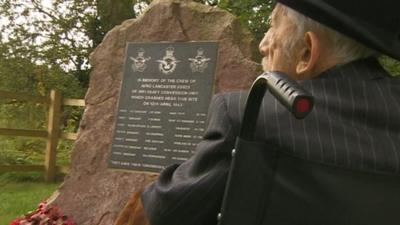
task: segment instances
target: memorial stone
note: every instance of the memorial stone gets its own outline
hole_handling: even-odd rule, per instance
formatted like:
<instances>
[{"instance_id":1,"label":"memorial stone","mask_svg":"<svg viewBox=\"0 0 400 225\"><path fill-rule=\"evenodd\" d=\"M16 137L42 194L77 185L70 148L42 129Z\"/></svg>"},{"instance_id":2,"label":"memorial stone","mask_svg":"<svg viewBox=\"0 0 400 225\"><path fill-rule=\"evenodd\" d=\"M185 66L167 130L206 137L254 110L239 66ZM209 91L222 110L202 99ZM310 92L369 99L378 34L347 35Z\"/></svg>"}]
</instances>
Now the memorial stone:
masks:
<instances>
[{"instance_id":1,"label":"memorial stone","mask_svg":"<svg viewBox=\"0 0 400 225\"><path fill-rule=\"evenodd\" d=\"M262 71L259 63L254 62L260 60L256 43L249 31L242 27L239 21L231 14L223 10L190 1L168 0L154 0L144 14L136 19L127 20L107 33L103 41L92 54L90 60L92 68L88 92L85 97L86 107L80 124L79 133L72 154L69 172L61 186L49 201L53 204L57 204L65 214L73 217L79 225L112 225L133 192L140 190L157 176L144 173L116 171L109 168L114 126L117 118L117 112L118 98L124 73L124 64L126 57L126 47L128 42L143 43L167 41L172 42L211 41L218 42L218 63L216 67L215 92L247 89L254 79ZM148 57L146 52L143 57Z\"/></svg>"},{"instance_id":2,"label":"memorial stone","mask_svg":"<svg viewBox=\"0 0 400 225\"><path fill-rule=\"evenodd\" d=\"M120 94L112 144L112 149L109 167L117 169L126 169L149 172L159 172L168 165L181 163L189 158L193 153L205 130L208 106L212 95L214 77L217 61L217 42L202 42L164 43L129 43L127 46L122 85Z\"/></svg>"}]
</instances>

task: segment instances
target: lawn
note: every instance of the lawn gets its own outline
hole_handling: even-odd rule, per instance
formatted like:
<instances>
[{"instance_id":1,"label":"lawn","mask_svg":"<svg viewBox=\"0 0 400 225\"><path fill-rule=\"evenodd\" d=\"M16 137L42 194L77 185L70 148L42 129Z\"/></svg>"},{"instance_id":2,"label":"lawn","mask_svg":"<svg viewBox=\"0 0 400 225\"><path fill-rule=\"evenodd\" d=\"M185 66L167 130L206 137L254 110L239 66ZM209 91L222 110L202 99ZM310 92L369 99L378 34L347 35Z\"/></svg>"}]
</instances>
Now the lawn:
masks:
<instances>
[{"instance_id":1,"label":"lawn","mask_svg":"<svg viewBox=\"0 0 400 225\"><path fill-rule=\"evenodd\" d=\"M42 179L42 174L36 173L4 173L0 175L0 225L9 225L10 222L17 217L35 209L41 201L46 200L57 189L61 182L59 181L55 183L45 183Z\"/></svg>"}]
</instances>

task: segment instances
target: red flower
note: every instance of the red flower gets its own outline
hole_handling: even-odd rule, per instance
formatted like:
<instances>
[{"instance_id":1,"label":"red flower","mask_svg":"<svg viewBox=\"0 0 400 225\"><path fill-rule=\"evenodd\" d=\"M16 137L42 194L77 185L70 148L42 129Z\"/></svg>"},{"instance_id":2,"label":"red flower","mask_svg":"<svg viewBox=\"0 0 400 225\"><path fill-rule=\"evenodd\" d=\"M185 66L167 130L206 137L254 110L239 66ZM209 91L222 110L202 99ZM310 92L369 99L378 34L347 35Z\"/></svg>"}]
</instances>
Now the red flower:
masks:
<instances>
[{"instance_id":1,"label":"red flower","mask_svg":"<svg viewBox=\"0 0 400 225\"><path fill-rule=\"evenodd\" d=\"M57 206L48 206L46 202L43 202L38 205L38 209L34 211L30 212L23 217L12 221L10 225L64 225L76 225L76 224L72 219L60 212L60 208Z\"/></svg>"},{"instance_id":2,"label":"red flower","mask_svg":"<svg viewBox=\"0 0 400 225\"><path fill-rule=\"evenodd\" d=\"M64 225L76 225L76 223L71 219L73 218L68 218L66 222L64 222Z\"/></svg>"},{"instance_id":3,"label":"red flower","mask_svg":"<svg viewBox=\"0 0 400 225\"><path fill-rule=\"evenodd\" d=\"M9 224L11 225L20 225L20 223L21 219L16 219Z\"/></svg>"}]
</instances>

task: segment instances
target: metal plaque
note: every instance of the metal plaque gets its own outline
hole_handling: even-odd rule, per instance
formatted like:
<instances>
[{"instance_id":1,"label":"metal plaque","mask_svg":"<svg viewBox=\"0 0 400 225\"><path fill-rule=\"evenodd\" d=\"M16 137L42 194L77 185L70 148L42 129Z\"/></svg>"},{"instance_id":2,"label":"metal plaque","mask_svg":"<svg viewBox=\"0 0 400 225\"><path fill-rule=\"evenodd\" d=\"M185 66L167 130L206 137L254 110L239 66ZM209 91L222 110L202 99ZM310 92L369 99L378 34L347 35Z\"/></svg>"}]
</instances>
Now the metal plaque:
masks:
<instances>
[{"instance_id":1,"label":"metal plaque","mask_svg":"<svg viewBox=\"0 0 400 225\"><path fill-rule=\"evenodd\" d=\"M127 45L123 79L120 94L116 121L114 129L109 167L116 169L124 169L151 172L159 172L168 165L181 163L189 158L194 152L196 146L200 141L205 130L207 113L208 108L212 94L217 60L218 44L214 42L196 42L174 43L160 42L162 43L128 43Z\"/></svg>"}]
</instances>

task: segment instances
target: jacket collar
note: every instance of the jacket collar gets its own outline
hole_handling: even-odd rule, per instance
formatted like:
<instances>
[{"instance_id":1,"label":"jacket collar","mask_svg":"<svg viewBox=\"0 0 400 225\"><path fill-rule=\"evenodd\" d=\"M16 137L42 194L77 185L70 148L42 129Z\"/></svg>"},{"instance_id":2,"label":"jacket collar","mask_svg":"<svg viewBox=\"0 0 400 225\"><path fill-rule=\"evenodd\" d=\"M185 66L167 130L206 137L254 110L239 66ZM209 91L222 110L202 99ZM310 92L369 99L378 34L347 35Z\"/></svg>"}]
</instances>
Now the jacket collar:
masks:
<instances>
[{"instance_id":1,"label":"jacket collar","mask_svg":"<svg viewBox=\"0 0 400 225\"><path fill-rule=\"evenodd\" d=\"M322 79L343 78L357 78L363 80L373 80L380 79L385 77L390 76L381 65L376 58L372 57L357 60L344 64L340 64L333 67L327 70L319 75L314 79Z\"/></svg>"}]
</instances>

